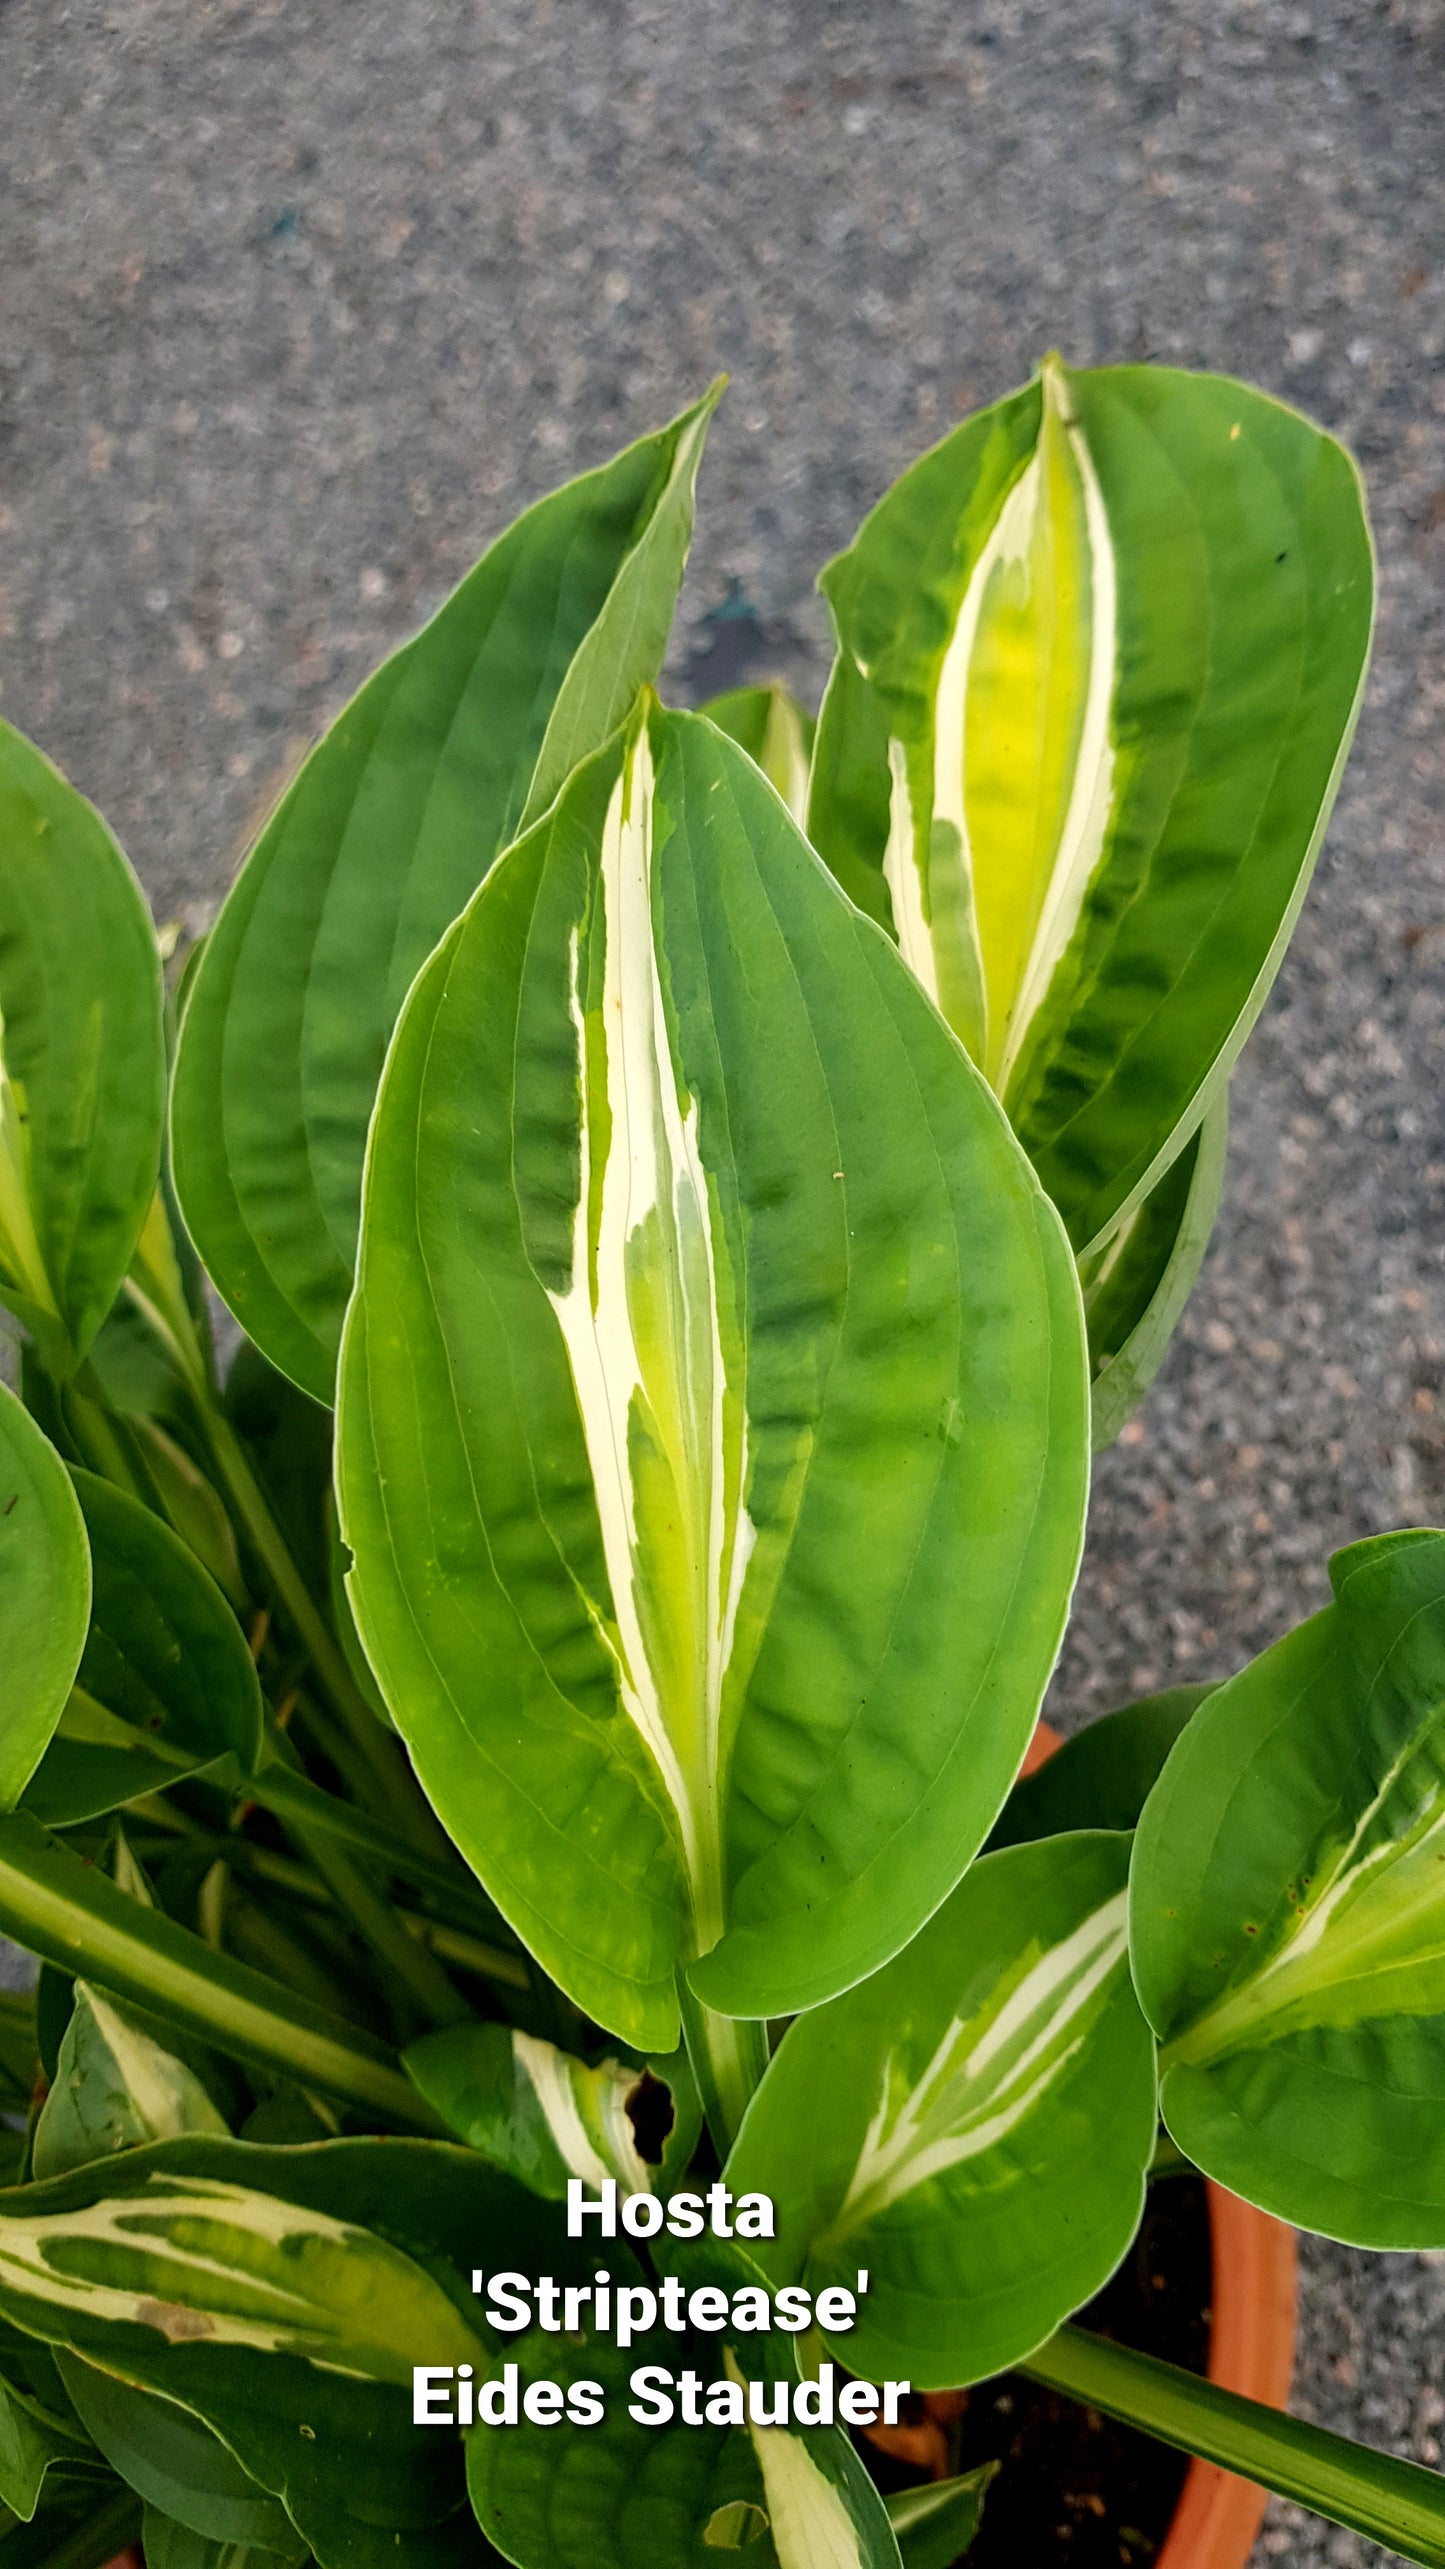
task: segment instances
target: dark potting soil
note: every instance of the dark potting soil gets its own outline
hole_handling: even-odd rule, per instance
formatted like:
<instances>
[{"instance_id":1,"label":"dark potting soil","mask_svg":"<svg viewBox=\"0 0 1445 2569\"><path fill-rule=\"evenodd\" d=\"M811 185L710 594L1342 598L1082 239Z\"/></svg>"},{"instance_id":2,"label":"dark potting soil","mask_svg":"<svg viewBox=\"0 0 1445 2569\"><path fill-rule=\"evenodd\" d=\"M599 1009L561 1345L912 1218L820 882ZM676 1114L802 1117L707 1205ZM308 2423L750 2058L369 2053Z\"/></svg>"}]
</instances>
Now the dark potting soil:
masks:
<instances>
[{"instance_id":1,"label":"dark potting soil","mask_svg":"<svg viewBox=\"0 0 1445 2569\"><path fill-rule=\"evenodd\" d=\"M950 2472L965 2472L993 2459L1001 2466L988 2491L980 2532L965 2557L971 2569L1149 2569L1172 2517L1188 2465L1185 2457L1017 2375L1006 2375L970 2390L963 2413L947 2427ZM1080 2325L1200 2373L1206 2370L1212 2281L1207 2211L1202 2181L1180 2175L1152 2185L1144 2223L1125 2262L1096 2300L1078 2315ZM885 2489L917 2483L921 2477L869 2449L869 2464Z\"/></svg>"}]
</instances>

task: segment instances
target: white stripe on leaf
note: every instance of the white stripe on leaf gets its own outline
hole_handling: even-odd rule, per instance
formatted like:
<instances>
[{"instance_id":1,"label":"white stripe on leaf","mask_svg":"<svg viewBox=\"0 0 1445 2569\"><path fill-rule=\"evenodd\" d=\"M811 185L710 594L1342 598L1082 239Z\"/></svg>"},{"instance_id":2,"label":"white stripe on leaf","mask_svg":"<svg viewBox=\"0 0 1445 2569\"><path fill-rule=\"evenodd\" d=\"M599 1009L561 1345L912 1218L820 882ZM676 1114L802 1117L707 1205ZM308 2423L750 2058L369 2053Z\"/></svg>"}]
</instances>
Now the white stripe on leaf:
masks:
<instances>
[{"instance_id":1,"label":"white stripe on leaf","mask_svg":"<svg viewBox=\"0 0 1445 2569\"><path fill-rule=\"evenodd\" d=\"M1098 478L1056 359L1044 365L1039 444L1007 494L967 582L939 668L932 707L931 773L910 778L904 745L890 741L892 796L884 868L901 952L1001 1096L1006 1092L1032 1026L1079 924L1085 893L1102 857L1115 780L1110 718L1117 647L1117 581L1111 538Z\"/></svg>"},{"instance_id":2,"label":"white stripe on leaf","mask_svg":"<svg viewBox=\"0 0 1445 2569\"><path fill-rule=\"evenodd\" d=\"M845 2200L829 2236L855 2229L940 2172L984 2153L1021 2124L1081 2047L1094 2001L1126 1963L1127 1893L1120 1892L1024 1969L990 2017L951 2021L921 2076L910 2080L900 2052L890 2052L883 2070L880 2100L867 2129Z\"/></svg>"},{"instance_id":3,"label":"white stripe on leaf","mask_svg":"<svg viewBox=\"0 0 1445 2569\"><path fill-rule=\"evenodd\" d=\"M696 1945L703 1951L721 1934L722 1699L741 1591L755 1532L744 1506L748 1447L739 1353L725 1354L726 1256L699 1144L697 1102L681 1093L664 1007L653 907L653 773L647 729L638 727L607 814L600 857L604 948L601 1044L587 1042L581 940L574 945L570 992L581 1073L581 1164L569 1288L549 1296L567 1348L594 1484L616 1627L598 1624L617 1661L621 1700L653 1756L676 1813L694 1893Z\"/></svg>"},{"instance_id":4,"label":"white stripe on leaf","mask_svg":"<svg viewBox=\"0 0 1445 2569\"><path fill-rule=\"evenodd\" d=\"M457 2307L424 2268L370 2231L263 2193L203 2178L156 2176L146 2187L68 2212L0 2215L0 2290L31 2305L36 2333L47 2334L45 2315L152 2328L172 2343L199 2341L302 2356L335 2373L409 2384L413 2364L488 2360Z\"/></svg>"}]
</instances>

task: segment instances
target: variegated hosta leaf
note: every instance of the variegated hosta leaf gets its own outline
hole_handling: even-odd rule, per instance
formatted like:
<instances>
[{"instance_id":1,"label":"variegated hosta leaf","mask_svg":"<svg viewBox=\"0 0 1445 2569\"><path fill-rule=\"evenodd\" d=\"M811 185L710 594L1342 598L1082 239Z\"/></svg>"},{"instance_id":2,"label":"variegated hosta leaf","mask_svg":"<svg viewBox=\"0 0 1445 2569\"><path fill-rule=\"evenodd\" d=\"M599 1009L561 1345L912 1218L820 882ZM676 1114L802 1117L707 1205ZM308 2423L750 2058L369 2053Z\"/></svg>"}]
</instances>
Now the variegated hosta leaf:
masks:
<instances>
[{"instance_id":1,"label":"variegated hosta leaf","mask_svg":"<svg viewBox=\"0 0 1445 2569\"><path fill-rule=\"evenodd\" d=\"M641 2155L629 2108L648 2075L642 2065L606 2058L594 2065L519 2029L467 2021L421 2038L403 2054L404 2065L423 2096L466 2144L546 2198L565 2202L570 2177L580 2177L593 2189L610 2177L627 2193L653 2190L657 2172ZM683 2058L670 2068L672 2124L663 2166L687 2163L698 2138L700 2115Z\"/></svg>"},{"instance_id":2,"label":"variegated hosta leaf","mask_svg":"<svg viewBox=\"0 0 1445 2569\"><path fill-rule=\"evenodd\" d=\"M1152 1385L1197 1276L1218 1210L1227 1156L1228 1091L1221 1088L1196 1133L1142 1201L1125 1217L1102 1247L1081 1264L1092 1381L1092 1441L1095 1454L1109 1446Z\"/></svg>"},{"instance_id":3,"label":"variegated hosta leaf","mask_svg":"<svg viewBox=\"0 0 1445 2569\"><path fill-rule=\"evenodd\" d=\"M1161 2040L1163 2114L1179 2146L1223 2184L1292 2222L1356 2244L1392 2248L1445 2246L1445 1535L1426 1531L1381 1537L1340 1552L1330 1565L1335 1602L1214 1692L1190 1721L1146 1805L1138 1834L1130 1904L1134 1969L1143 2004Z\"/></svg>"},{"instance_id":4,"label":"variegated hosta leaf","mask_svg":"<svg viewBox=\"0 0 1445 2569\"><path fill-rule=\"evenodd\" d=\"M61 2044L56 2075L35 2128L32 2168L39 2179L55 2176L128 2147L191 2133L223 2134L227 2127L200 2080L186 2064L155 2041L127 2007L102 1992L77 1981L73 2013Z\"/></svg>"},{"instance_id":5,"label":"variegated hosta leaf","mask_svg":"<svg viewBox=\"0 0 1445 2569\"><path fill-rule=\"evenodd\" d=\"M503 848L550 804L575 763L602 744L661 665L691 534L695 475L720 384L670 426L538 503L501 536L425 629L381 666L325 736L268 821L209 938L188 993L175 1076L172 1134L176 1184L187 1225L213 1280L248 1333L277 1367L321 1401L331 1402L342 1319L352 1283L366 1133L388 1039L413 975Z\"/></svg>"},{"instance_id":6,"label":"variegated hosta leaf","mask_svg":"<svg viewBox=\"0 0 1445 2569\"><path fill-rule=\"evenodd\" d=\"M552 2209L450 2145L381 2140L346 2141L287 2151L196 2139L158 2144L0 2197L0 2312L21 2328L189 2411L218 2434L253 2480L282 2502L324 2569L474 2569L475 2537L466 2515L458 2439L418 2433L412 2421L412 2366L472 2363L480 2380L498 2361L468 2287L472 2263L591 2280Z\"/></svg>"},{"instance_id":7,"label":"variegated hosta leaf","mask_svg":"<svg viewBox=\"0 0 1445 2569\"><path fill-rule=\"evenodd\" d=\"M773 2196L779 2237L754 2251L776 2279L855 2288L860 2268L871 2278L854 2327L832 2350L865 2378L905 2377L932 2389L984 2378L1026 2355L1104 2282L1136 2231L1156 2129L1153 2048L1130 1983L1126 1947L1127 1837L1082 1831L1003 1851L980 1861L914 1943L885 1971L789 2029L752 2103L727 2168L730 2186Z\"/></svg>"},{"instance_id":8,"label":"variegated hosta leaf","mask_svg":"<svg viewBox=\"0 0 1445 2569\"><path fill-rule=\"evenodd\" d=\"M86 1641L91 1609L92 1573L86 1526L69 1477L57 1452L14 1394L0 1383L0 1810L13 1809L42 1760L66 1705Z\"/></svg>"},{"instance_id":9,"label":"variegated hosta leaf","mask_svg":"<svg viewBox=\"0 0 1445 2569\"><path fill-rule=\"evenodd\" d=\"M519 2569L615 2569L619 2563L654 2562L658 2569L722 2569L739 2554L749 2569L899 2569L899 2551L882 2502L846 2435L838 2427L757 2426L748 2421L747 2381L764 2385L764 2413L789 2400L797 2377L794 2338L777 2335L680 2334L660 2327L621 2349L607 2336L532 2333L510 2340L506 2353L519 2366L519 2393L534 2379L601 2383L607 2403L602 2421L580 2429L480 2423L467 2440L468 2485L477 2522L499 2552ZM632 2376L654 2366L670 2381L691 2372L703 2422L684 2422L675 2388L671 2423L632 2419ZM692 2260L684 2250L671 2260L690 2288L702 2280L735 2283L739 2276L707 2255Z\"/></svg>"},{"instance_id":10,"label":"variegated hosta leaf","mask_svg":"<svg viewBox=\"0 0 1445 2569\"><path fill-rule=\"evenodd\" d=\"M773 784L800 827L804 825L808 795L809 772L816 727L815 720L781 682L740 688L711 699L698 710L746 750Z\"/></svg>"},{"instance_id":11,"label":"variegated hosta leaf","mask_svg":"<svg viewBox=\"0 0 1445 2569\"><path fill-rule=\"evenodd\" d=\"M902 478L823 578L841 651L820 722L810 801L810 834L852 894L889 919L906 958L988 1074L1081 1253L1102 1240L1177 1154L1227 1072L1262 1003L1302 899L1344 760L1362 684L1372 615L1372 557L1357 474L1346 453L1295 412L1234 382L1151 367L1072 371L1050 357L1039 381L966 423Z\"/></svg>"},{"instance_id":12,"label":"variegated hosta leaf","mask_svg":"<svg viewBox=\"0 0 1445 2569\"><path fill-rule=\"evenodd\" d=\"M758 2018L811 2004L884 1961L948 1891L986 1832L1028 1740L1074 1578L1085 1482L1086 1392L1077 1281L1059 1226L987 1090L878 932L842 899L751 762L706 721L654 711L576 775L547 820L509 852L417 981L392 1049L371 1139L362 1252L340 1383L338 1486L358 1627L399 1729L450 1832L517 1930L579 2004L641 2051L676 2045L678 1967L711 2009Z\"/></svg>"},{"instance_id":13,"label":"variegated hosta leaf","mask_svg":"<svg viewBox=\"0 0 1445 2569\"><path fill-rule=\"evenodd\" d=\"M157 1182L163 1130L165 1079L160 957L145 900L127 861L98 813L22 735L0 721L0 1297L29 1329L52 1375L66 1376L82 1358L115 1299Z\"/></svg>"}]
</instances>

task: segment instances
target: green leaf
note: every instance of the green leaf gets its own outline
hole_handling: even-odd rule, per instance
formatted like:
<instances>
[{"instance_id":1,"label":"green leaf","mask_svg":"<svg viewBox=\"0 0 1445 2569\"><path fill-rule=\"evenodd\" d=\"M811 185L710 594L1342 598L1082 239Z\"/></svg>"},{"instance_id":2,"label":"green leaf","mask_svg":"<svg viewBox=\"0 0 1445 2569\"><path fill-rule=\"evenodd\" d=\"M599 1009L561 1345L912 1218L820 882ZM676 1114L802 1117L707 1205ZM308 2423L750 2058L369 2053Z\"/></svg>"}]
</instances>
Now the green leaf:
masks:
<instances>
[{"instance_id":1,"label":"green leaf","mask_svg":"<svg viewBox=\"0 0 1445 2569\"><path fill-rule=\"evenodd\" d=\"M455 2438L418 2432L412 2421L412 2367L472 2363L480 2380L498 2362L457 2257L573 2277L581 2270L555 2213L466 2153L444 2145L367 2140L285 2151L196 2139L161 2144L0 2198L0 2308L18 2324L203 2421L265 2493L280 2502L325 2569L475 2569L475 2537L466 2521L461 2453ZM244 2489L219 2484L226 2460L209 2446L155 2440L145 2412L111 2406L107 2433L131 2437L128 2472L149 2452L172 2479L167 2511L180 2514L180 2488L252 2504ZM90 2380L83 2393L98 2419L106 2386Z\"/></svg>"},{"instance_id":2,"label":"green leaf","mask_svg":"<svg viewBox=\"0 0 1445 2569\"><path fill-rule=\"evenodd\" d=\"M57 2074L35 2127L33 2173L43 2180L128 2147L193 2132L222 2134L227 2127L193 2070L158 2044L124 2005L81 1982L76 1983L74 2009L61 2044Z\"/></svg>"},{"instance_id":3,"label":"green leaf","mask_svg":"<svg viewBox=\"0 0 1445 2569\"><path fill-rule=\"evenodd\" d=\"M252 2543L213 2542L147 2505L143 2521L143 2550L147 2569L273 2569L276 2554Z\"/></svg>"},{"instance_id":4,"label":"green leaf","mask_svg":"<svg viewBox=\"0 0 1445 2569\"><path fill-rule=\"evenodd\" d=\"M668 2569L718 2569L738 2557L751 2569L898 2569L898 2551L881 2500L844 2434L836 2428L762 2427L718 2422L726 2411L745 2418L748 2377L780 2385L786 2399L797 2376L789 2342L742 2337L735 2348L718 2337L658 2328L623 2349L607 2337L562 2337L535 2331L508 2341L505 2358L516 2366L517 2424L478 2423L467 2439L467 2478L476 2520L502 2556L522 2569L625 2569L649 2559ZM632 2375L648 2366L692 2376L703 2423L653 2424L632 2419ZM520 2407L529 2385L536 2380L595 2384L603 2394L604 2416L587 2427L535 2425Z\"/></svg>"},{"instance_id":5,"label":"green leaf","mask_svg":"<svg viewBox=\"0 0 1445 2569\"><path fill-rule=\"evenodd\" d=\"M57 2358L61 2376L88 2431L111 2465L143 2500L197 2540L252 2546L292 2563L303 2563L310 2553L277 2499L256 2483L212 2430L175 2402L114 2377L77 2356L63 2351ZM156 2569L148 2555L145 2569Z\"/></svg>"},{"instance_id":6,"label":"green leaf","mask_svg":"<svg viewBox=\"0 0 1445 2569\"><path fill-rule=\"evenodd\" d=\"M1263 1003L1305 891L1342 768L1362 688L1372 615L1373 563L1357 473L1345 452L1294 411L1233 381L1150 366L1074 371L1050 357L1039 381L965 423L902 478L823 577L841 654L820 722L810 801L810 834L852 892L869 872L906 958L988 1074L1081 1254L1098 1244L1149 1191L1200 1122Z\"/></svg>"},{"instance_id":7,"label":"green leaf","mask_svg":"<svg viewBox=\"0 0 1445 2569\"><path fill-rule=\"evenodd\" d=\"M860 2269L870 2276L852 2329L827 2340L841 2362L869 2378L904 2377L927 2389L958 2385L1007 2369L1101 2286L1137 2230L1156 2130L1153 2049L1128 1977L1125 1916L1128 1839L1093 1832L1056 1837L984 1858L902 1956L857 1989L791 2026L753 2100L727 2167L730 2186L774 2198L778 2236L754 2252L776 2279L856 2292Z\"/></svg>"},{"instance_id":8,"label":"green leaf","mask_svg":"<svg viewBox=\"0 0 1445 2569\"><path fill-rule=\"evenodd\" d=\"M641 2156L628 2108L647 2074L642 2065L605 2057L593 2065L519 2029L473 2022L447 2027L412 2044L402 2057L406 2070L442 2119L467 2145L544 2197L565 2202L569 2178L578 2175L594 2186L611 2176L625 2192L653 2191L653 2170ZM690 2105L691 2143L695 2147L700 2121L694 2100L674 2094L674 2126Z\"/></svg>"},{"instance_id":9,"label":"green leaf","mask_svg":"<svg viewBox=\"0 0 1445 2569\"><path fill-rule=\"evenodd\" d=\"M1036 1772L1015 1784L989 1842L990 1851L1075 1829L1133 1830L1168 1755L1196 1709L1213 1690L1208 1683L1168 1689L1113 1710L1065 1741Z\"/></svg>"},{"instance_id":10,"label":"green leaf","mask_svg":"<svg viewBox=\"0 0 1445 2569\"><path fill-rule=\"evenodd\" d=\"M115 1299L157 1182L164 1110L161 962L145 901L125 858L98 814L20 733L0 722L0 1295L31 1331L53 1372L66 1376L85 1353Z\"/></svg>"},{"instance_id":11,"label":"green leaf","mask_svg":"<svg viewBox=\"0 0 1445 2569\"><path fill-rule=\"evenodd\" d=\"M806 817L809 771L816 729L815 720L780 681L764 685L742 688L717 696L697 709L748 753L778 791L794 820L802 827Z\"/></svg>"},{"instance_id":12,"label":"green leaf","mask_svg":"<svg viewBox=\"0 0 1445 2569\"><path fill-rule=\"evenodd\" d=\"M49 1825L65 1825L94 1816L233 1753L248 1772L261 1752L263 1709L254 1665L236 1617L207 1573L168 1526L141 1503L89 1472L71 1474L85 1520L93 1569L93 1604L77 1689L25 1797L26 1806Z\"/></svg>"},{"instance_id":13,"label":"green leaf","mask_svg":"<svg viewBox=\"0 0 1445 2569\"><path fill-rule=\"evenodd\" d=\"M1031 2376L1098 2411L1125 2422L1364 2535L1388 2553L1433 2569L1445 2569L1445 2481L1435 2470L1377 2451L1226 2389L1166 2361L1067 2326L1021 2368Z\"/></svg>"},{"instance_id":14,"label":"green leaf","mask_svg":"<svg viewBox=\"0 0 1445 2569\"><path fill-rule=\"evenodd\" d=\"M1380 1537L1337 1554L1330 1565L1335 1602L1210 1695L1184 1731L1146 1805L1136 1842L1130 1913L1134 1968L1143 2006L1162 2041L1162 2113L1178 2146L1217 2181L1288 2220L1355 2244L1385 2248L1445 2246L1445 1534L1422 1532Z\"/></svg>"},{"instance_id":15,"label":"green leaf","mask_svg":"<svg viewBox=\"0 0 1445 2569\"><path fill-rule=\"evenodd\" d=\"M56 2466L71 2465L89 2452L83 2430L7 2383L0 2383L0 2502L27 2525L36 2515L47 2476Z\"/></svg>"},{"instance_id":16,"label":"green leaf","mask_svg":"<svg viewBox=\"0 0 1445 2569\"><path fill-rule=\"evenodd\" d=\"M208 1270L242 1325L278 1367L324 1403L331 1401L341 1324L352 1281L365 1137L388 1038L412 976L505 845L550 802L577 760L599 747L661 664L691 532L694 478L719 385L671 426L533 507L500 538L422 633L381 666L327 734L269 819L212 932L189 993L176 1068L172 1129L176 1185L187 1224Z\"/></svg>"},{"instance_id":17,"label":"green leaf","mask_svg":"<svg viewBox=\"0 0 1445 2569\"><path fill-rule=\"evenodd\" d=\"M1000 2465L987 2463L964 2475L911 2488L888 2497L885 2506L899 2546L903 2569L949 2569L969 2549L981 2523L986 2493Z\"/></svg>"},{"instance_id":18,"label":"green leaf","mask_svg":"<svg viewBox=\"0 0 1445 2569\"><path fill-rule=\"evenodd\" d=\"M385 2044L202 1941L158 1910L147 1909L47 1834L27 1812L0 1818L0 1928L63 1972L78 1973L233 2057L348 2102L403 2129L430 2128L430 2117Z\"/></svg>"},{"instance_id":19,"label":"green leaf","mask_svg":"<svg viewBox=\"0 0 1445 2569\"><path fill-rule=\"evenodd\" d=\"M1222 1087L1197 1131L1165 1173L1086 1265L1082 1276L1092 1378L1092 1443L1095 1454L1109 1447L1153 1383L1199 1271L1219 1207L1227 1155L1229 1093Z\"/></svg>"},{"instance_id":20,"label":"green leaf","mask_svg":"<svg viewBox=\"0 0 1445 2569\"><path fill-rule=\"evenodd\" d=\"M84 1520L68 1475L53 1447L12 1392L0 1385L0 1810L13 1808L39 1765L65 1706L84 1648L91 1607L91 1566Z\"/></svg>"},{"instance_id":21,"label":"green leaf","mask_svg":"<svg viewBox=\"0 0 1445 2569\"><path fill-rule=\"evenodd\" d=\"M710 2010L759 2018L816 2003L895 1953L952 1886L989 1827L1024 1751L1060 1633L1079 1548L1087 1426L1080 1307L1066 1243L994 1101L881 935L841 897L750 760L704 720L655 710L576 775L548 819L508 853L417 981L392 1049L371 1139L361 1264L341 1375L337 1483L359 1633L435 1809L507 1918L576 2003L643 2052L676 2045L678 1967Z\"/></svg>"}]
</instances>

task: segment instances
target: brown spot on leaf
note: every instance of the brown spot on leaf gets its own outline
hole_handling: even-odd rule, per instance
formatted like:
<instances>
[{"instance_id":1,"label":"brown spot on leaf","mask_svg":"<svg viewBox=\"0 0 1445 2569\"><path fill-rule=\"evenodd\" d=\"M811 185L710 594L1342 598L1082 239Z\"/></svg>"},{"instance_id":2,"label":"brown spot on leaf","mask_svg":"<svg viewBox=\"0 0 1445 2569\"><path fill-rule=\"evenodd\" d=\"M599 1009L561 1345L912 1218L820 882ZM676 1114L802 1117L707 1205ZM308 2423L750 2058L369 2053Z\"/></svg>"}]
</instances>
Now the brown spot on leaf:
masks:
<instances>
[{"instance_id":1,"label":"brown spot on leaf","mask_svg":"<svg viewBox=\"0 0 1445 2569\"><path fill-rule=\"evenodd\" d=\"M145 2297L137 2303L135 2316L139 2322L157 2329L172 2343L203 2338L215 2333L215 2322L209 2314L186 2306Z\"/></svg>"}]
</instances>

